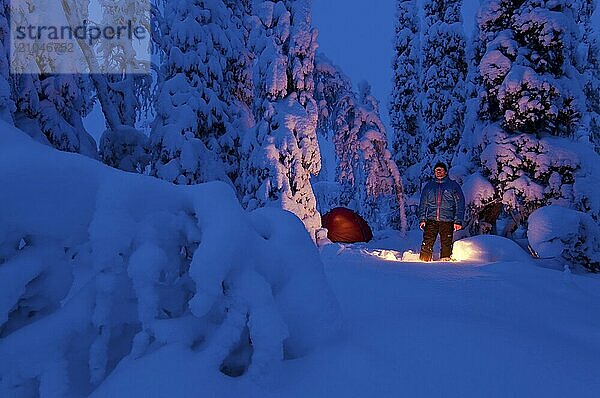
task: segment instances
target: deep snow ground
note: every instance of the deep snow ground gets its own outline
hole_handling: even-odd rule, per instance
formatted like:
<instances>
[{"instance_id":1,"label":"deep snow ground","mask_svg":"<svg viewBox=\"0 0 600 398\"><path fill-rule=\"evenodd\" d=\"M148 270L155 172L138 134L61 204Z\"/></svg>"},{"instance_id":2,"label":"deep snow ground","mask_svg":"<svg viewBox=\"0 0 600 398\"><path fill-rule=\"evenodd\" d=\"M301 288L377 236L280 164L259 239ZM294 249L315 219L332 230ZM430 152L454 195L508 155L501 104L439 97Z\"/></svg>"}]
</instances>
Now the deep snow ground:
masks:
<instances>
[{"instance_id":1,"label":"deep snow ground","mask_svg":"<svg viewBox=\"0 0 600 398\"><path fill-rule=\"evenodd\" d=\"M541 267L532 260L524 260L517 252L511 253L518 261L440 263L394 262L366 255L365 250L403 246L399 239L386 239L367 245L328 245L321 252L327 276L340 302L346 322L345 334L336 341L306 357L286 362L272 380L259 386L244 377L233 380L201 369L202 359L182 352L158 352L146 358L144 366L121 366L97 392L97 396L111 396L120 391L128 391L133 396L292 397L517 397L596 397L600 395L600 279L584 275L567 274ZM167 372L160 364L170 360L173 354L177 356L178 367ZM410 236L403 249L414 246L417 233ZM493 241L488 247L499 249L507 242ZM160 379L151 375L162 374Z\"/></svg>"},{"instance_id":2,"label":"deep snow ground","mask_svg":"<svg viewBox=\"0 0 600 398\"><path fill-rule=\"evenodd\" d=\"M600 383L596 370L600 365L600 280L576 275L569 275L521 262L501 262L488 264L387 262L376 259L362 258L351 250L340 254L325 253L324 258L328 275L347 319L348 345L362 349L387 368L386 375L372 375L373 381L365 383L371 386L387 386L389 377L397 380L398 392L411 396L600 396ZM389 390L383 389L377 396L387 396Z\"/></svg>"}]
</instances>

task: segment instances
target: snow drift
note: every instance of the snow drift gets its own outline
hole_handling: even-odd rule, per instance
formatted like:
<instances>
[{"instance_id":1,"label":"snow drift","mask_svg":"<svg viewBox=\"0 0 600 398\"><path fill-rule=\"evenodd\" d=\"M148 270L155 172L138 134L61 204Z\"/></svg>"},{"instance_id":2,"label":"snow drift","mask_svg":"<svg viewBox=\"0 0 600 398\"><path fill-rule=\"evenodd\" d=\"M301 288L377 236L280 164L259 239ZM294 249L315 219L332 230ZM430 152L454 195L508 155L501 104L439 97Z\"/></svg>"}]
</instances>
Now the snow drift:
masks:
<instances>
[{"instance_id":1,"label":"snow drift","mask_svg":"<svg viewBox=\"0 0 600 398\"><path fill-rule=\"evenodd\" d=\"M0 353L0 396L84 396L95 390L124 358L134 359L175 345L189 356L202 355L203 365L231 376L246 374L259 379L284 359L302 356L338 332L341 324L338 305L327 284L318 252L300 221L290 213L273 209L260 209L248 214L242 209L228 185L219 182L194 186L177 186L142 175L120 172L76 154L63 153L33 142L29 137L6 123L0 122Z\"/></svg>"},{"instance_id":2,"label":"snow drift","mask_svg":"<svg viewBox=\"0 0 600 398\"><path fill-rule=\"evenodd\" d=\"M503 261L518 261L523 263L527 263L531 260L531 256L527 253L516 243L510 239L494 235L481 235L458 240L454 244L452 257L459 261L473 261L489 263Z\"/></svg>"}]
</instances>

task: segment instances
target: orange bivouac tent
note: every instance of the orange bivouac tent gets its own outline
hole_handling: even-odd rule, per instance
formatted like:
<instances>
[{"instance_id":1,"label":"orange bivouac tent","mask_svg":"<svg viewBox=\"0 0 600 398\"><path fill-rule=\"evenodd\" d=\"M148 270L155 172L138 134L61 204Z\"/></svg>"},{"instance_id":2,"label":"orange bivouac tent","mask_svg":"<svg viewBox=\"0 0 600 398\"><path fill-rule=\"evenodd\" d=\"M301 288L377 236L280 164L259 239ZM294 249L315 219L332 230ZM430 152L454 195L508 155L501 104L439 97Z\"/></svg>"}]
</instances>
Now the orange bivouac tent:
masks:
<instances>
[{"instance_id":1,"label":"orange bivouac tent","mask_svg":"<svg viewBox=\"0 0 600 398\"><path fill-rule=\"evenodd\" d=\"M333 242L351 243L358 242L368 242L373 238L372 231L368 224L360 215L349 209L341 207L337 207L322 216L322 226L328 230L327 237Z\"/></svg>"}]
</instances>

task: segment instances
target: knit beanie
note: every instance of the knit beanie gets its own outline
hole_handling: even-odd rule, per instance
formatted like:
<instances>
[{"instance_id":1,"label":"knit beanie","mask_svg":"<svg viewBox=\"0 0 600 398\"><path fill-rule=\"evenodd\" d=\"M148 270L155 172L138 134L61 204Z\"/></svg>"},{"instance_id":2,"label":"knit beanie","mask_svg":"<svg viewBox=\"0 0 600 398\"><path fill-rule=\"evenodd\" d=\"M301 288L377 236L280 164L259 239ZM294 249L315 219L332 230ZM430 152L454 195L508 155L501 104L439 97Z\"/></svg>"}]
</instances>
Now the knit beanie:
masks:
<instances>
[{"instance_id":1,"label":"knit beanie","mask_svg":"<svg viewBox=\"0 0 600 398\"><path fill-rule=\"evenodd\" d=\"M443 168L446 172L448 171L447 166L446 164L440 161L441 162L437 162L434 167L434 170L439 167Z\"/></svg>"}]
</instances>

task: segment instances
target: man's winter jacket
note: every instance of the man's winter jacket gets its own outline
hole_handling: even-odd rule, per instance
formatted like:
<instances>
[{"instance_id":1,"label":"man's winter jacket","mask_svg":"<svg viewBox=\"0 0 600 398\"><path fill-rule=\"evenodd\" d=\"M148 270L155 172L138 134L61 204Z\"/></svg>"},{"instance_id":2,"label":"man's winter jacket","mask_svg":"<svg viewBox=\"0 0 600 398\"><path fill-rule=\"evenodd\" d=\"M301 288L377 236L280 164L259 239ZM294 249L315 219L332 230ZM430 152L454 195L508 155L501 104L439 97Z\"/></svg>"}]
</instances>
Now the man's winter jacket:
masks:
<instances>
[{"instance_id":1,"label":"man's winter jacket","mask_svg":"<svg viewBox=\"0 0 600 398\"><path fill-rule=\"evenodd\" d=\"M435 179L427 183L423 189L420 200L418 215L420 221L432 220L450 222L457 224L462 225L465 211L465 199L461 187L447 176L442 179Z\"/></svg>"}]
</instances>

